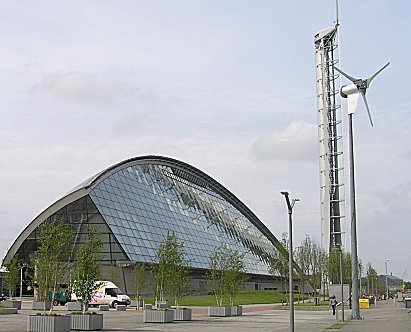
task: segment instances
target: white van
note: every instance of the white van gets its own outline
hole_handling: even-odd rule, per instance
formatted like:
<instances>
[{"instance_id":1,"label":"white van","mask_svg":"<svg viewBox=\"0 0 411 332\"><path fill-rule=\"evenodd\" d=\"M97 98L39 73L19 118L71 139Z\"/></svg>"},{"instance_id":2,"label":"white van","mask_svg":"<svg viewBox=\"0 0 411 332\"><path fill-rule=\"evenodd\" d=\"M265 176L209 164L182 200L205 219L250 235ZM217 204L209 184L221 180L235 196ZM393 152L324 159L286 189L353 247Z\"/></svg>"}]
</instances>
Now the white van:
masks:
<instances>
[{"instance_id":1,"label":"white van","mask_svg":"<svg viewBox=\"0 0 411 332\"><path fill-rule=\"evenodd\" d=\"M114 308L119 304L126 305L130 305L131 302L129 296L125 295L115 284L110 281L97 281L96 283L100 286L92 295L90 304L91 306L95 305L106 304ZM77 298L75 294L74 293L71 298L74 302Z\"/></svg>"}]
</instances>

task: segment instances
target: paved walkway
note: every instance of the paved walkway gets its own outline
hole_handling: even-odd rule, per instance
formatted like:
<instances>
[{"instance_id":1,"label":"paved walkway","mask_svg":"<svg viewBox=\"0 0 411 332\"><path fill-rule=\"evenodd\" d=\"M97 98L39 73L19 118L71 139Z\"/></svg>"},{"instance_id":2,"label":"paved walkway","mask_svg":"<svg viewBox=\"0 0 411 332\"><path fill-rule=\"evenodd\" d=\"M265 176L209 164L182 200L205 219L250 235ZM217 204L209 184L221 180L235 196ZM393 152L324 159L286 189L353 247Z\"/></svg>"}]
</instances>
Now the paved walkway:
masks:
<instances>
[{"instance_id":1,"label":"paved walkway","mask_svg":"<svg viewBox=\"0 0 411 332\"><path fill-rule=\"evenodd\" d=\"M242 332L289 331L289 310L273 310L274 305L254 305L252 306L244 306L244 315L239 317L208 317L204 308L195 308L192 321L186 322L177 322L170 324L143 324L142 317L143 312L132 309L125 311L116 311L112 309L107 312L101 312L104 316L104 331L145 331L212 332L216 331L233 332ZM411 315L401 302L395 305L393 301L389 303L379 302L376 308L361 310L362 320L358 321L349 321L340 331L390 331L394 332L411 331ZM295 332L304 331L308 332L329 331L336 321L330 310L309 311L301 310L295 310ZM28 315L35 313L30 309L32 302L25 301L19 314L9 315L0 315L0 331L26 332ZM67 308L58 306L56 312L63 314L67 312ZM346 317L351 314L351 310L346 310Z\"/></svg>"},{"instance_id":2,"label":"paved walkway","mask_svg":"<svg viewBox=\"0 0 411 332\"><path fill-rule=\"evenodd\" d=\"M405 308L404 304L400 302L395 303L394 300L390 300L387 304L385 301L379 301L375 308L372 304L371 309L365 309L361 310L361 314L362 320L350 321L339 331L371 331L375 332L378 331L407 332L411 331L411 320L410 309Z\"/></svg>"}]
</instances>

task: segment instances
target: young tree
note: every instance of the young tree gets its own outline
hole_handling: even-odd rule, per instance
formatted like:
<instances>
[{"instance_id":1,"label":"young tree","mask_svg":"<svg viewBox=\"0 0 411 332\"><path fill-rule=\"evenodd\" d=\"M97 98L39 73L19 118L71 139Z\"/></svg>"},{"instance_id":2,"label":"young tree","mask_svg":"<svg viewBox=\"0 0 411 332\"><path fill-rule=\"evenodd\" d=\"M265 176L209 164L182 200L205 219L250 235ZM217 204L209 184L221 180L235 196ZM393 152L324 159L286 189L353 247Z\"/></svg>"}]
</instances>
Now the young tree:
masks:
<instances>
[{"instance_id":1,"label":"young tree","mask_svg":"<svg viewBox=\"0 0 411 332\"><path fill-rule=\"evenodd\" d=\"M340 283L340 251L336 250L330 253L327 260L327 269L329 280L334 284ZM351 285L351 253L344 251L342 251L342 261L343 279L343 283Z\"/></svg>"},{"instance_id":2,"label":"young tree","mask_svg":"<svg viewBox=\"0 0 411 332\"><path fill-rule=\"evenodd\" d=\"M38 248L35 254L34 264L35 266L35 282L38 286L38 294L41 301L47 301L49 291L52 292L50 312L51 313L53 309L53 301L58 284L59 285L68 264L67 262L70 255L71 244L73 237L73 232L69 225L62 220L58 222L44 222L40 229L40 234L38 238Z\"/></svg>"},{"instance_id":3,"label":"young tree","mask_svg":"<svg viewBox=\"0 0 411 332\"><path fill-rule=\"evenodd\" d=\"M224 295L228 295L230 304L233 305L234 301L246 279L245 272L245 265L243 261L243 257L239 252L229 248L225 245L216 248L210 257L210 270L208 277L216 300L217 306L222 306Z\"/></svg>"},{"instance_id":4,"label":"young tree","mask_svg":"<svg viewBox=\"0 0 411 332\"><path fill-rule=\"evenodd\" d=\"M229 297L230 306L234 306L234 301L242 287L246 279L245 270L245 265L243 261L243 255L236 251L230 249L226 254L228 254L227 260L228 266L226 276L226 290Z\"/></svg>"},{"instance_id":5,"label":"young tree","mask_svg":"<svg viewBox=\"0 0 411 332\"><path fill-rule=\"evenodd\" d=\"M18 286L20 282L20 275L21 261L14 257L4 266L6 267L8 272L5 275L5 284L9 292L9 296L10 298L15 296L16 294L16 289Z\"/></svg>"},{"instance_id":6,"label":"young tree","mask_svg":"<svg viewBox=\"0 0 411 332\"><path fill-rule=\"evenodd\" d=\"M72 290L80 300L84 314L87 309L88 304L91 302L91 298L93 293L99 286L97 282L100 278L100 271L99 252L101 245L100 232L94 227L88 229L88 238L78 249L76 255L76 259L73 270L73 279Z\"/></svg>"},{"instance_id":7,"label":"young tree","mask_svg":"<svg viewBox=\"0 0 411 332\"><path fill-rule=\"evenodd\" d=\"M280 277L281 289L284 292L285 285L287 285L288 273L289 275L288 257L286 257L279 251L276 248L274 252L270 259L270 266L269 271L274 277L278 276ZM288 235L285 231L282 235L281 245L287 253L288 251ZM287 297L285 294L285 299L287 302Z\"/></svg>"},{"instance_id":8,"label":"young tree","mask_svg":"<svg viewBox=\"0 0 411 332\"><path fill-rule=\"evenodd\" d=\"M182 297L188 285L190 278L190 261L185 258L184 244L178 238L174 233L168 233L163 242L160 246L156 254L157 264L153 264L152 269L152 273L156 283L156 300L158 299L162 302L165 298L165 294L168 292L174 297L175 305L179 306Z\"/></svg>"},{"instance_id":9,"label":"young tree","mask_svg":"<svg viewBox=\"0 0 411 332\"><path fill-rule=\"evenodd\" d=\"M134 283L134 288L136 293L137 305L136 309L140 308L139 307L139 299L142 293L146 289L148 285L147 274L147 270L146 266L142 263L141 263L134 265L133 269Z\"/></svg>"},{"instance_id":10,"label":"young tree","mask_svg":"<svg viewBox=\"0 0 411 332\"><path fill-rule=\"evenodd\" d=\"M339 250L334 250L329 254L327 262L327 269L329 280L332 284L336 284L340 283L340 256L341 254Z\"/></svg>"},{"instance_id":11,"label":"young tree","mask_svg":"<svg viewBox=\"0 0 411 332\"><path fill-rule=\"evenodd\" d=\"M310 237L306 234L304 239L299 247L297 247L296 251L295 260L301 269L303 273L301 276L300 281L300 288L302 292L303 296L303 304L304 302L304 287L306 280L307 277L310 273L310 261L312 249L312 241Z\"/></svg>"},{"instance_id":12,"label":"young tree","mask_svg":"<svg viewBox=\"0 0 411 332\"><path fill-rule=\"evenodd\" d=\"M175 268L173 273L174 277L170 281L170 292L174 299L175 306L178 308L181 304L182 298L186 293L189 283L191 279L190 271L190 267L191 262L185 259L180 263L176 264L174 268Z\"/></svg>"},{"instance_id":13,"label":"young tree","mask_svg":"<svg viewBox=\"0 0 411 332\"><path fill-rule=\"evenodd\" d=\"M228 266L228 264L225 253L227 249L224 245L220 247L216 248L210 256L210 270L208 274L208 278L210 282L212 290L216 300L217 306L223 306L223 299L225 291L225 285L226 273Z\"/></svg>"},{"instance_id":14,"label":"young tree","mask_svg":"<svg viewBox=\"0 0 411 332\"><path fill-rule=\"evenodd\" d=\"M372 294L374 291L374 286L378 285L377 284L377 271L373 268L371 263L369 261L367 264L366 270L367 269L366 273L367 277L367 282L368 294Z\"/></svg>"},{"instance_id":15,"label":"young tree","mask_svg":"<svg viewBox=\"0 0 411 332\"><path fill-rule=\"evenodd\" d=\"M124 289L122 279L120 276L121 272L120 267L119 267L114 263L112 263L109 267L108 271L107 275L108 274L109 281L113 282L115 285L121 289Z\"/></svg>"},{"instance_id":16,"label":"young tree","mask_svg":"<svg viewBox=\"0 0 411 332\"><path fill-rule=\"evenodd\" d=\"M310 282L312 286L316 289L320 289L322 285L326 279L327 271L327 256L326 252L322 249L318 243L314 242L312 244L310 264Z\"/></svg>"}]
</instances>

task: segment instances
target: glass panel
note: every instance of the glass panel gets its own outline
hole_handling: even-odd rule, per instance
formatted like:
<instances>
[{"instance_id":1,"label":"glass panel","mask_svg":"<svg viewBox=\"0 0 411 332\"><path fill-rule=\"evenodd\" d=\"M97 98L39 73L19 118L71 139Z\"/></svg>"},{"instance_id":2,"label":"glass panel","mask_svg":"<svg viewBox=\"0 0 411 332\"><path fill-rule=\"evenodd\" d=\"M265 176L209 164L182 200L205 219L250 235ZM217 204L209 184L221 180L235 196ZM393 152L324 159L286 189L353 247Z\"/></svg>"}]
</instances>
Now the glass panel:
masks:
<instances>
[{"instance_id":1,"label":"glass panel","mask_svg":"<svg viewBox=\"0 0 411 332\"><path fill-rule=\"evenodd\" d=\"M147 262L155 262L155 253L167 232L174 232L184 243L188 258L192 261L192 267L209 269L209 257L214 249L223 243L243 253L247 272L259 274L269 274L267 259L274 251L273 245L250 221L220 195L212 190L204 180L182 170L153 164L128 166L104 179L92 189L90 195L70 204L49 218L56 221L62 218L76 229L78 242L87 237L88 225L96 225L102 234L103 245L101 249L102 259L107 261L124 260ZM19 247L20 254L26 255L36 247L36 231Z\"/></svg>"}]
</instances>

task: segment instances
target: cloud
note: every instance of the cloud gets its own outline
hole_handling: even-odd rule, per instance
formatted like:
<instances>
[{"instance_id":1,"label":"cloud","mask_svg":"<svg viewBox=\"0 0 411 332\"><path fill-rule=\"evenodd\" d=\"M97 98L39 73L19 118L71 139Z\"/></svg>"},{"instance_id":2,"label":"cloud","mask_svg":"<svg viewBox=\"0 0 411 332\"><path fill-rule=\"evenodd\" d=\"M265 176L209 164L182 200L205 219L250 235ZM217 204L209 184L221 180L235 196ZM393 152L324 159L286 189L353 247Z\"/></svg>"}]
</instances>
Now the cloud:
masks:
<instances>
[{"instance_id":1,"label":"cloud","mask_svg":"<svg viewBox=\"0 0 411 332\"><path fill-rule=\"evenodd\" d=\"M287 126L283 131L276 131L262 136L252 145L252 153L257 160L270 160L293 161L312 161L316 160L318 155L317 144L317 138L316 125L310 123L299 121L294 121Z\"/></svg>"},{"instance_id":2,"label":"cloud","mask_svg":"<svg viewBox=\"0 0 411 332\"><path fill-rule=\"evenodd\" d=\"M383 192L378 194L381 204L385 205L385 210L386 215L395 215L397 216L401 214L408 216L411 212L411 206L407 203L411 201L411 181L408 181L397 185Z\"/></svg>"},{"instance_id":3,"label":"cloud","mask_svg":"<svg viewBox=\"0 0 411 332\"><path fill-rule=\"evenodd\" d=\"M67 72L59 72L45 75L40 81L31 87L30 93L41 97L48 96L70 103L87 105L92 104L102 105L109 104L127 104L134 103L157 104L163 102L169 102L169 97L165 94L160 92L158 88L152 88L149 83L137 82L138 74L134 73L121 73L117 72L94 75L84 71L69 71Z\"/></svg>"},{"instance_id":4,"label":"cloud","mask_svg":"<svg viewBox=\"0 0 411 332\"><path fill-rule=\"evenodd\" d=\"M47 94L59 99L71 102L86 102L110 99L110 94L107 88L98 82L96 78L84 72L78 71L69 71L71 72L51 74L44 77L42 81L32 86L31 92L35 94Z\"/></svg>"}]
</instances>

